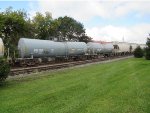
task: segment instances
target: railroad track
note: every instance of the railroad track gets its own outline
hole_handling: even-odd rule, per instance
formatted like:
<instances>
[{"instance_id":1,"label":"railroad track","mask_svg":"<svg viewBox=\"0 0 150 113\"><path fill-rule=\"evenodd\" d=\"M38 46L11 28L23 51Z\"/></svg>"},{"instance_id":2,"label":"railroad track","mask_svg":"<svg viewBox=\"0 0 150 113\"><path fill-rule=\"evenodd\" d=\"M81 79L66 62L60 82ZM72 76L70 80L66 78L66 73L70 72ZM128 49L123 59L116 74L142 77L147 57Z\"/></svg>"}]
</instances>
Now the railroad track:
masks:
<instances>
[{"instance_id":1,"label":"railroad track","mask_svg":"<svg viewBox=\"0 0 150 113\"><path fill-rule=\"evenodd\" d=\"M27 74L39 72L49 70L51 70L63 68L72 67L77 65L81 65L91 63L104 61L109 60L120 58L122 57L118 57L118 56L116 57L102 58L89 60L81 61L77 61L64 63L56 64L45 65L33 67L19 68L17 68L11 69L10 74L10 76L13 76L23 74Z\"/></svg>"}]
</instances>

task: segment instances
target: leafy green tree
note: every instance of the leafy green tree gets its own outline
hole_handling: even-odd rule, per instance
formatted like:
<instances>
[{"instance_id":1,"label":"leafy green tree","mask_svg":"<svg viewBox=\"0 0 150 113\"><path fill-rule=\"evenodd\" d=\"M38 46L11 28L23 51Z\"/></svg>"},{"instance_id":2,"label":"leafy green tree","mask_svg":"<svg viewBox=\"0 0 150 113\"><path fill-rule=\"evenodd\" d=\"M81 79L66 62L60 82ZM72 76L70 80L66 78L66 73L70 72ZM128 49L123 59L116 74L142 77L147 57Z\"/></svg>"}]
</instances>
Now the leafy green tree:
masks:
<instances>
[{"instance_id":1,"label":"leafy green tree","mask_svg":"<svg viewBox=\"0 0 150 113\"><path fill-rule=\"evenodd\" d=\"M80 22L78 22L72 18L70 17L64 16L66 17L60 17L57 19L55 19L53 20L50 13L48 12L45 13L45 15L41 14L42 13L37 12L35 17L33 18L32 22L35 29L35 38L46 39L52 39L56 38L60 41L67 41L65 40L71 41L69 40L78 41L84 41L86 42L91 41L91 38L89 37L85 34L85 30L83 26Z\"/></svg>"},{"instance_id":2,"label":"leafy green tree","mask_svg":"<svg viewBox=\"0 0 150 113\"><path fill-rule=\"evenodd\" d=\"M14 10L10 7L6 9L6 11L0 13L0 37L3 39L6 50L5 53L7 53L7 48L9 48L10 52L10 56L12 56L13 58L14 52L17 48L18 41L20 38L21 37L26 37L26 33L27 35L29 31L27 21L26 22L27 18L27 15L25 11L21 10L13 11Z\"/></svg>"},{"instance_id":3,"label":"leafy green tree","mask_svg":"<svg viewBox=\"0 0 150 113\"><path fill-rule=\"evenodd\" d=\"M50 34L50 39L52 39L57 38L59 41L60 34L59 29L60 23L61 22L56 19L55 19L51 22L50 31L51 31Z\"/></svg>"},{"instance_id":4,"label":"leafy green tree","mask_svg":"<svg viewBox=\"0 0 150 113\"><path fill-rule=\"evenodd\" d=\"M142 58L144 54L143 55L143 51L139 45L134 51L134 57L138 58Z\"/></svg>"},{"instance_id":5,"label":"leafy green tree","mask_svg":"<svg viewBox=\"0 0 150 113\"><path fill-rule=\"evenodd\" d=\"M35 35L34 36L35 38L44 39L49 39L49 38L51 34L51 28L52 18L50 13L48 12L45 13L46 16L45 16L42 14L38 12L37 12L35 17L33 18L32 23L34 27L35 31Z\"/></svg>"},{"instance_id":6,"label":"leafy green tree","mask_svg":"<svg viewBox=\"0 0 150 113\"><path fill-rule=\"evenodd\" d=\"M57 22L58 24L57 32L58 34L59 40L67 40L71 41L69 40L79 41L83 41L88 42L86 41L91 41L91 38L87 36L86 37L85 30L83 24L82 24L74 19L70 17L64 16L66 17L60 17L54 21L59 21Z\"/></svg>"},{"instance_id":7,"label":"leafy green tree","mask_svg":"<svg viewBox=\"0 0 150 113\"><path fill-rule=\"evenodd\" d=\"M148 60L150 60L150 38L147 38L147 42L146 43L147 47L145 49L145 58ZM149 35L150 37L150 34Z\"/></svg>"},{"instance_id":8,"label":"leafy green tree","mask_svg":"<svg viewBox=\"0 0 150 113\"><path fill-rule=\"evenodd\" d=\"M87 43L93 40L92 39L92 38L86 35L84 35L80 37L79 40L80 42L84 42Z\"/></svg>"},{"instance_id":9,"label":"leafy green tree","mask_svg":"<svg viewBox=\"0 0 150 113\"><path fill-rule=\"evenodd\" d=\"M0 58L0 84L7 78L10 71L10 67L9 64L6 59L2 58Z\"/></svg>"}]
</instances>

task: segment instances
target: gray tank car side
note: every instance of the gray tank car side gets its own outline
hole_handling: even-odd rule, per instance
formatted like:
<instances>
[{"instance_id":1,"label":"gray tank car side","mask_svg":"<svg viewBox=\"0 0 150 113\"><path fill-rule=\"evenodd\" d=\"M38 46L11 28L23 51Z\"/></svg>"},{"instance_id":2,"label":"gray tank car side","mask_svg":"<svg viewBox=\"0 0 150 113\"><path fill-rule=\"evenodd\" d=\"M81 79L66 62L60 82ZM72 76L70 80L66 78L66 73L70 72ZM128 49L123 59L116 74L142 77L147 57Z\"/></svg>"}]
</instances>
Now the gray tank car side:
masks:
<instances>
[{"instance_id":1,"label":"gray tank car side","mask_svg":"<svg viewBox=\"0 0 150 113\"><path fill-rule=\"evenodd\" d=\"M92 55L99 54L101 54L104 50L102 49L104 49L102 44L94 42L89 42L88 44L87 42L88 54Z\"/></svg>"},{"instance_id":2,"label":"gray tank car side","mask_svg":"<svg viewBox=\"0 0 150 113\"><path fill-rule=\"evenodd\" d=\"M64 42L65 46L67 51L66 52L68 56L72 56L85 55L86 51L87 51L87 47L86 43L82 42Z\"/></svg>"},{"instance_id":3,"label":"gray tank car side","mask_svg":"<svg viewBox=\"0 0 150 113\"><path fill-rule=\"evenodd\" d=\"M61 56L65 55L65 45L63 43L59 42L55 43L57 42L46 40L30 39L25 38L21 38L19 41L18 46L19 54L21 58L29 58L33 57L35 58L48 57L52 57Z\"/></svg>"},{"instance_id":4,"label":"gray tank car side","mask_svg":"<svg viewBox=\"0 0 150 113\"><path fill-rule=\"evenodd\" d=\"M32 58L32 57L36 58L49 57L64 57L71 56L84 55L87 50L87 48L86 43L82 42L57 42L46 40L30 39L25 38L21 38L19 41L18 46L19 54L21 58Z\"/></svg>"},{"instance_id":5,"label":"gray tank car side","mask_svg":"<svg viewBox=\"0 0 150 113\"><path fill-rule=\"evenodd\" d=\"M112 53L114 48L112 43L105 43L104 45L103 43L104 50L103 48L103 52L104 54L108 53Z\"/></svg>"}]
</instances>

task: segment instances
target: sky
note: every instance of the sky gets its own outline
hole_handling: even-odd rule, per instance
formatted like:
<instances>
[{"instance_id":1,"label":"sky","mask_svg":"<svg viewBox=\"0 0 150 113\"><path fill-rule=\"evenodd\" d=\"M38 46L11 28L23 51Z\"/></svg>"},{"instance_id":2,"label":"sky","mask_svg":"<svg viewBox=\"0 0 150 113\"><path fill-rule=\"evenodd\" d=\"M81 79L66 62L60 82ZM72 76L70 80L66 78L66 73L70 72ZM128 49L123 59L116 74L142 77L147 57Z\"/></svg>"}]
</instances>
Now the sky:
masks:
<instances>
[{"instance_id":1,"label":"sky","mask_svg":"<svg viewBox=\"0 0 150 113\"><path fill-rule=\"evenodd\" d=\"M61 16L68 16L72 17L83 24L86 30L86 34L91 37L95 40L100 41L98 40L105 41L123 41L133 43L145 43L148 36L148 33L150 33L150 0L23 0L25 1L19 0L0 0L0 11L3 11L10 6L12 6L14 10L23 9L28 12L29 17L31 18L36 15L34 13L39 12L43 13L47 11L51 12L53 19L57 18Z\"/></svg>"}]
</instances>

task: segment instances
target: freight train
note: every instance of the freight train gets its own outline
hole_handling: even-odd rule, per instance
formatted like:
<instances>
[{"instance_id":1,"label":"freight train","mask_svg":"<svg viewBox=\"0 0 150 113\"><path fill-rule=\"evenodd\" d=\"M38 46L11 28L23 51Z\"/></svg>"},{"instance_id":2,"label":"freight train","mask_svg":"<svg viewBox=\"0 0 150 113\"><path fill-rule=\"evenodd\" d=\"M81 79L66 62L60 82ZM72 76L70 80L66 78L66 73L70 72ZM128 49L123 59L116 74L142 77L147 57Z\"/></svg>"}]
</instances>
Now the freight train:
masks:
<instances>
[{"instance_id":1,"label":"freight train","mask_svg":"<svg viewBox=\"0 0 150 113\"><path fill-rule=\"evenodd\" d=\"M104 43L92 42L88 42L87 44L84 42L59 42L48 40L31 39L27 38L20 38L19 42L18 43L18 48L19 58L16 58L12 60L11 61L12 64L25 65L33 65L41 63L45 61L46 62L54 61L59 60L74 60L81 59L98 58L99 56L110 57L108 56L121 55L127 55L133 53L134 49L138 46L141 46L139 45L134 43L118 42ZM4 54L4 45L2 41L2 39L0 39L0 56L3 56ZM141 45L142 48L146 47L144 46L146 45Z\"/></svg>"}]
</instances>

